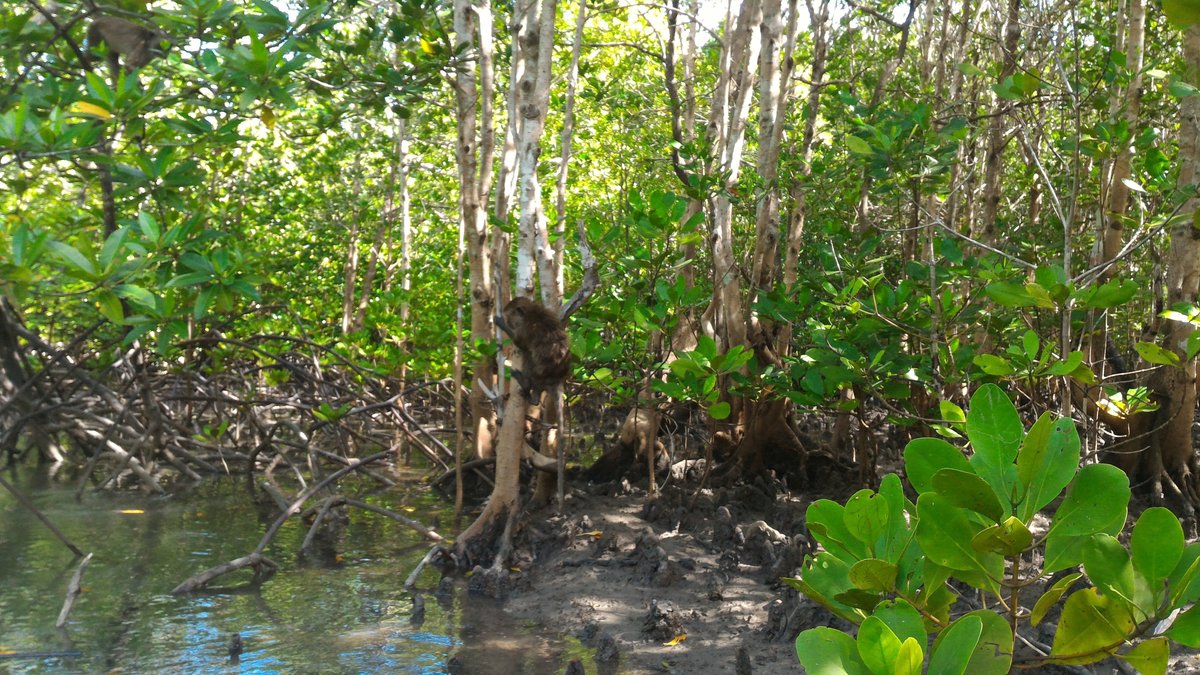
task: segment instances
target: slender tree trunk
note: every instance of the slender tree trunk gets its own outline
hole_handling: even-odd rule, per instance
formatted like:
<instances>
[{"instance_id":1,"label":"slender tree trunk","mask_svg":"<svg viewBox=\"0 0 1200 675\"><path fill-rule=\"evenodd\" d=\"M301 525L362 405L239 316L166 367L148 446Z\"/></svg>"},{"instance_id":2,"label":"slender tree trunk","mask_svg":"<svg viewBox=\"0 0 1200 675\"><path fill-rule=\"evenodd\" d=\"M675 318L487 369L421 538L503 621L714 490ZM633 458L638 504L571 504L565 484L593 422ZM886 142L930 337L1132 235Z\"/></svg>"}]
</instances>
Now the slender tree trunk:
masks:
<instances>
[{"instance_id":1,"label":"slender tree trunk","mask_svg":"<svg viewBox=\"0 0 1200 675\"><path fill-rule=\"evenodd\" d=\"M489 244L489 231L486 208L490 193L494 147L493 111L494 80L493 65L492 13L488 0L454 0L454 28L456 47L473 57L459 66L454 81L457 116L457 159L460 191L459 200L460 212L466 231L466 241L469 260L469 279L471 310L471 340L485 341L494 339L493 318L496 308L492 271L492 250ZM483 390L494 388L495 370L491 359L482 359L474 365L469 397L470 420L475 433L476 452L479 457L491 456L495 424L492 409Z\"/></svg>"},{"instance_id":2,"label":"slender tree trunk","mask_svg":"<svg viewBox=\"0 0 1200 675\"><path fill-rule=\"evenodd\" d=\"M1132 142L1122 147L1114 161L1107 191L1102 239L1102 258L1099 262L1106 263L1115 260L1124 243L1124 219L1129 208L1130 190L1126 182L1130 178L1133 152ZM1119 102L1119 118L1126 123L1132 138L1137 134L1143 76L1142 71L1144 48L1145 7L1144 0L1129 0L1125 47L1126 67L1130 74L1130 81L1122 97L1115 98L1115 102ZM1102 275L1102 279L1111 279L1116 270L1110 266Z\"/></svg>"},{"instance_id":3,"label":"slender tree trunk","mask_svg":"<svg viewBox=\"0 0 1200 675\"><path fill-rule=\"evenodd\" d=\"M789 189L792 202L789 217L787 240L782 276L784 289L791 297L797 285L800 255L803 247L803 236L807 212L808 181L812 174L811 162L822 87L826 70L829 41L829 0L822 0L814 7L813 0L805 0L810 18L810 30L813 50L808 89L803 116L804 123L798 146L793 148L792 154L800 158L798 177L794 179ZM792 328L791 322L784 322L780 328L777 350L782 357L791 352Z\"/></svg>"},{"instance_id":4,"label":"slender tree trunk","mask_svg":"<svg viewBox=\"0 0 1200 675\"><path fill-rule=\"evenodd\" d=\"M519 115L516 143L519 172L520 216L518 238L518 264L515 283L516 293L529 298L534 290L534 258L536 252L544 303L555 310L561 305L561 290L554 290L553 249L549 247L537 163L548 107L556 9L556 0L520 0L514 10L514 60L521 63L523 78L518 85L517 108L509 114ZM484 510L458 541L458 550L467 560L476 559L500 537L491 568L496 573L501 573L511 551L512 524L519 513L520 461L525 442L524 438L527 404L524 396L514 392L508 397L496 447L496 467L494 488ZM517 349L512 356L515 370L524 367L521 352Z\"/></svg>"},{"instance_id":5,"label":"slender tree trunk","mask_svg":"<svg viewBox=\"0 0 1200 675\"><path fill-rule=\"evenodd\" d=\"M395 196L398 177L403 173L399 165L405 160L404 148L406 144L406 121L402 119L398 122L386 192L384 213L374 235L365 272L352 330L360 330L364 327L367 309L374 290L375 279L385 240L393 226L395 219Z\"/></svg>"},{"instance_id":6,"label":"slender tree trunk","mask_svg":"<svg viewBox=\"0 0 1200 675\"><path fill-rule=\"evenodd\" d=\"M1198 501L1196 466L1192 432L1197 400L1197 362L1185 359L1181 368L1158 368L1162 381L1154 387L1160 397L1159 425L1156 430L1153 446L1161 455L1162 471L1156 480L1171 480L1187 494L1185 505L1196 506ZM1170 227L1171 238L1166 257L1167 307L1200 302L1200 233L1188 217ZM1194 97L1184 97L1181 103L1181 123L1179 139L1180 169L1178 183L1181 189L1190 191L1200 180L1200 102ZM1183 42L1184 61L1189 85L1200 85L1200 23L1186 29ZM1185 348L1194 329L1191 323L1181 321L1167 321L1165 346L1185 358ZM1200 211L1200 198L1191 197L1183 210L1184 214Z\"/></svg>"},{"instance_id":7,"label":"slender tree trunk","mask_svg":"<svg viewBox=\"0 0 1200 675\"><path fill-rule=\"evenodd\" d=\"M563 126L560 137L561 152L556 185L556 215L553 270L558 303L561 307L564 284L563 256L566 239L566 200L568 172L571 156L574 125L574 114L580 55L587 16L586 0L580 0L577 10L571 61L567 72L566 93ZM545 503L557 486L557 504L561 511L564 498L565 449L561 447L565 428L564 393L561 386L545 393L546 408L541 418L546 425L542 454L557 458L559 470L556 476L539 472L533 498L535 503Z\"/></svg>"},{"instance_id":8,"label":"slender tree trunk","mask_svg":"<svg viewBox=\"0 0 1200 675\"><path fill-rule=\"evenodd\" d=\"M972 231L973 236L988 244L995 243L997 235L996 223L1002 190L1003 149L1007 145L1008 113L1008 102L997 97L994 104L987 134L982 201L983 209L976 227ZM1019 43L1021 27L1020 20L1021 0L1008 0L1002 51L1001 69L996 81L1001 82L1015 73L1017 61L1016 51Z\"/></svg>"},{"instance_id":9,"label":"slender tree trunk","mask_svg":"<svg viewBox=\"0 0 1200 675\"><path fill-rule=\"evenodd\" d=\"M344 281L342 309L341 332L347 334L353 330L354 302L359 262L359 246L360 214L357 206L362 184L361 165L356 155L353 169L354 181L350 198L354 200L355 206L349 210L350 226L347 245L347 255L343 270ZM337 217L344 222L343 216Z\"/></svg>"}]
</instances>

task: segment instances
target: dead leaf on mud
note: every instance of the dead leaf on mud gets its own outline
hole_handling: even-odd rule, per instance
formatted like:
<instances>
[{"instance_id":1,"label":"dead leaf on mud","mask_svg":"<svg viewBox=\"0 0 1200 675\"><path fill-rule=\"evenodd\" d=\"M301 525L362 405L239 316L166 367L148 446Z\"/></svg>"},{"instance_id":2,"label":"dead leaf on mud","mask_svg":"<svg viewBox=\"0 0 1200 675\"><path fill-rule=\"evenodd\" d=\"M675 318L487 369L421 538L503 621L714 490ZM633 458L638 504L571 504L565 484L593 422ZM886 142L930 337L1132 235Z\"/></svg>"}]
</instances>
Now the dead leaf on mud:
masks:
<instances>
[{"instance_id":1,"label":"dead leaf on mud","mask_svg":"<svg viewBox=\"0 0 1200 675\"><path fill-rule=\"evenodd\" d=\"M673 639L665 643L664 642L664 646L672 647L678 645L687 639L687 633L682 634L676 635Z\"/></svg>"}]
</instances>

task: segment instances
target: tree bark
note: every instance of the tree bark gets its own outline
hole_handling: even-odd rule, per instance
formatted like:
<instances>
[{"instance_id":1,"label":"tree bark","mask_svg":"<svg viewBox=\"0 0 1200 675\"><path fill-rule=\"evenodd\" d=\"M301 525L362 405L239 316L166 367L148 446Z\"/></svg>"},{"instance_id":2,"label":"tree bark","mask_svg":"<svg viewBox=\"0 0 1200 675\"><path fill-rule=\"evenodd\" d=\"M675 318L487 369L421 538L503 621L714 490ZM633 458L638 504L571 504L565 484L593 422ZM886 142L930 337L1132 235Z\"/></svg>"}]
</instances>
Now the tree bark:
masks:
<instances>
[{"instance_id":1,"label":"tree bark","mask_svg":"<svg viewBox=\"0 0 1200 675\"><path fill-rule=\"evenodd\" d=\"M1001 193L1003 147L1007 146L1007 101L997 98L994 103L988 129L984 171L983 194L983 210L978 221L972 229L972 236L990 245L997 240L996 223ZM1001 82L1015 73L1017 61L1016 52L1019 43L1021 27L1019 23L1021 0L1008 0L1002 51L1002 66L996 82Z\"/></svg>"},{"instance_id":2,"label":"tree bark","mask_svg":"<svg viewBox=\"0 0 1200 675\"><path fill-rule=\"evenodd\" d=\"M471 341L493 339L495 329L493 319L496 307L492 273L492 250L489 244L489 229L486 209L490 191L494 148L493 109L492 16L489 0L454 0L454 30L456 47L472 57L460 65L455 75L454 86L457 111L457 139L456 154L459 171L459 199L460 215L466 229L471 303ZM494 415L483 389L494 387L495 370L491 359L481 359L474 365L469 400L471 425L475 433L476 454L480 457L492 456Z\"/></svg>"}]
</instances>

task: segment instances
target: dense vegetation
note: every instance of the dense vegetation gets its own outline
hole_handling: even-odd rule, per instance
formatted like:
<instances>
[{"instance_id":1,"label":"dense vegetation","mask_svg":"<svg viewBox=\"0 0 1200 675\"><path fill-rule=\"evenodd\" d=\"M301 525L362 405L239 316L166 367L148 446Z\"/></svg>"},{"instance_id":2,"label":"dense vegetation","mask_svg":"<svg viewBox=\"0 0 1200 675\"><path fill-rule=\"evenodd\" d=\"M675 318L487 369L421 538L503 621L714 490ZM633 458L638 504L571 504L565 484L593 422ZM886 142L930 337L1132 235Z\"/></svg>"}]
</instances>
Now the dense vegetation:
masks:
<instances>
[{"instance_id":1,"label":"dense vegetation","mask_svg":"<svg viewBox=\"0 0 1200 675\"><path fill-rule=\"evenodd\" d=\"M27 0L0 6L0 451L8 464L36 455L162 490L163 478L226 470L231 456L251 470L286 437L307 444L314 433L335 440L343 462L403 443L414 443L443 468L472 459L494 461L495 489L484 513L458 541L459 565L491 559L501 571L507 549L506 516L518 511L524 428L497 421L525 418L525 396L498 399L496 314L512 296L531 296L567 315L575 366L566 405L624 426L615 457L626 466L651 452L661 417L692 409L705 436L706 480L731 481L771 470L803 486L817 463L854 463L867 486L913 435L958 436L968 396L983 382L1002 385L1028 424L1051 409L1079 425L1083 464L1105 459L1194 526L1200 474L1193 450L1200 259L1196 189L1200 147L1200 11L1191 0L1083 2L745 0L732 6L536 0L494 6L483 0L271 4L265 0L175 0L155 3ZM410 413L414 391L436 391L452 406L454 438L422 440ZM151 34L145 65L114 37L93 29L104 16ZM558 455L562 400L551 391L541 405L541 454ZM533 499L548 501L557 480L543 472Z\"/></svg>"}]
</instances>

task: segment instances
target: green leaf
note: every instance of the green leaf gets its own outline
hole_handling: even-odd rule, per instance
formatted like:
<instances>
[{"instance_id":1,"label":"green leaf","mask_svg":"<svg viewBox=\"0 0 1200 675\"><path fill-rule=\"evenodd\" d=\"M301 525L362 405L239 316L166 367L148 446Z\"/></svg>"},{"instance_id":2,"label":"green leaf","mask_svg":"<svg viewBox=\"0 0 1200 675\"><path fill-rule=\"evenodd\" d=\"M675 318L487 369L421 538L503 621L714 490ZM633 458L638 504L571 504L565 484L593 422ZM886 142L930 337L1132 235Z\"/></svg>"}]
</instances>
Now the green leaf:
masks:
<instances>
[{"instance_id":1,"label":"green leaf","mask_svg":"<svg viewBox=\"0 0 1200 675\"><path fill-rule=\"evenodd\" d=\"M864 615L852 607L838 600L837 596L855 588L849 580L847 564L826 552L821 552L816 556L808 559L799 579L785 579L786 582L811 599L817 602L835 614L853 623L860 622Z\"/></svg>"},{"instance_id":2,"label":"green leaf","mask_svg":"<svg viewBox=\"0 0 1200 675\"><path fill-rule=\"evenodd\" d=\"M116 256L124 243L125 237L128 231L126 228L120 228L111 233L107 238L101 250L99 258L100 267L106 270L111 267Z\"/></svg>"},{"instance_id":3,"label":"green leaf","mask_svg":"<svg viewBox=\"0 0 1200 675\"><path fill-rule=\"evenodd\" d=\"M1060 579L1042 594L1035 604L1030 616L1030 625L1035 626L1041 623L1047 613L1076 581L1082 577L1082 573L1077 572L1068 575Z\"/></svg>"},{"instance_id":4,"label":"green leaf","mask_svg":"<svg viewBox=\"0 0 1200 675\"><path fill-rule=\"evenodd\" d=\"M212 280L212 274L205 272L190 272L175 277L169 280L165 285L166 288L186 287L208 282Z\"/></svg>"},{"instance_id":5,"label":"green leaf","mask_svg":"<svg viewBox=\"0 0 1200 675\"><path fill-rule=\"evenodd\" d=\"M1138 342L1135 346L1136 351L1143 359L1152 364L1178 366L1181 361L1180 357L1175 353L1156 344L1148 342Z\"/></svg>"},{"instance_id":6,"label":"green leaf","mask_svg":"<svg viewBox=\"0 0 1200 675\"><path fill-rule=\"evenodd\" d=\"M722 420L728 418L731 412L731 405L727 402L721 401L708 407L707 411L714 420Z\"/></svg>"},{"instance_id":7,"label":"green leaf","mask_svg":"<svg viewBox=\"0 0 1200 675\"><path fill-rule=\"evenodd\" d=\"M978 389L972 397L967 416L966 431L975 453L969 461L975 472L989 484L1003 500L1012 500L1012 488L1016 481L1016 471L1013 462L1024 437L1024 429L1017 410L1004 392L995 384L985 384Z\"/></svg>"},{"instance_id":8,"label":"green leaf","mask_svg":"<svg viewBox=\"0 0 1200 675\"><path fill-rule=\"evenodd\" d=\"M1084 548L1090 543L1091 534L1064 536L1055 536L1046 538L1045 557L1043 572L1047 574L1082 564ZM1119 531L1122 527L1118 526L1115 530Z\"/></svg>"},{"instance_id":9,"label":"green leaf","mask_svg":"<svg viewBox=\"0 0 1200 675\"><path fill-rule=\"evenodd\" d=\"M123 284L116 287L114 290L120 297L131 301L146 308L153 309L157 306L157 298L149 291L139 286L128 284Z\"/></svg>"},{"instance_id":10,"label":"green leaf","mask_svg":"<svg viewBox=\"0 0 1200 675\"><path fill-rule=\"evenodd\" d=\"M151 242L157 242L160 237L161 230L156 220L153 215L144 211L139 211L138 218L139 227L147 240Z\"/></svg>"},{"instance_id":11,"label":"green leaf","mask_svg":"<svg viewBox=\"0 0 1200 675\"><path fill-rule=\"evenodd\" d=\"M1138 519L1132 531L1131 542L1133 565L1146 580L1157 598L1159 594L1161 584L1176 567L1183 556L1185 545L1184 534L1179 520L1170 510L1160 507L1152 507L1144 511Z\"/></svg>"},{"instance_id":12,"label":"green leaf","mask_svg":"<svg viewBox=\"0 0 1200 675\"><path fill-rule=\"evenodd\" d=\"M880 495L868 489L857 491L846 503L844 516L847 529L857 538L868 545L869 550L874 550L877 541L887 532L890 518L890 510L887 501Z\"/></svg>"},{"instance_id":13,"label":"green leaf","mask_svg":"<svg viewBox=\"0 0 1200 675\"><path fill-rule=\"evenodd\" d=\"M1092 583L1106 595L1112 595L1130 602L1134 595L1134 572L1132 562L1127 551L1113 536L1101 532L1092 536L1090 544L1084 548L1083 555L1084 569Z\"/></svg>"},{"instance_id":14,"label":"green leaf","mask_svg":"<svg viewBox=\"0 0 1200 675\"><path fill-rule=\"evenodd\" d=\"M1192 542L1186 546L1178 564L1168 579L1168 586L1171 590L1169 607L1176 608L1200 600L1200 542Z\"/></svg>"},{"instance_id":15,"label":"green leaf","mask_svg":"<svg viewBox=\"0 0 1200 675\"><path fill-rule=\"evenodd\" d=\"M63 242L55 241L51 241L47 245L54 255L81 274L85 279L95 279L97 276L97 271L94 263L83 255L75 248Z\"/></svg>"},{"instance_id":16,"label":"green leaf","mask_svg":"<svg viewBox=\"0 0 1200 675\"><path fill-rule=\"evenodd\" d=\"M1035 423L1023 441L1016 460L1018 478L1025 489L1025 496L1018 513L1023 521L1029 522L1035 514L1056 498L1075 476L1080 459L1080 442L1077 430L1071 418L1054 421L1049 413L1043 413Z\"/></svg>"},{"instance_id":17,"label":"green leaf","mask_svg":"<svg viewBox=\"0 0 1200 675\"><path fill-rule=\"evenodd\" d=\"M1192 607L1178 616L1165 634L1174 641L1191 648L1200 648L1200 603Z\"/></svg>"},{"instance_id":18,"label":"green leaf","mask_svg":"<svg viewBox=\"0 0 1200 675\"><path fill-rule=\"evenodd\" d=\"M923 649L927 642L928 635L921 615L911 604L901 599L881 603L873 612L873 616L884 622L901 641L916 640Z\"/></svg>"},{"instance_id":19,"label":"green leaf","mask_svg":"<svg viewBox=\"0 0 1200 675\"><path fill-rule=\"evenodd\" d=\"M942 632L935 642L929 665L929 673L949 675L964 675L973 653L978 645L982 633L983 625L982 620L977 616L966 615L958 619Z\"/></svg>"},{"instance_id":20,"label":"green leaf","mask_svg":"<svg viewBox=\"0 0 1200 675\"><path fill-rule=\"evenodd\" d=\"M943 399L939 403L939 412L942 419L947 422L952 423L965 423L966 418L965 413L961 407L951 401Z\"/></svg>"},{"instance_id":21,"label":"green leaf","mask_svg":"<svg viewBox=\"0 0 1200 675\"><path fill-rule=\"evenodd\" d=\"M1106 309L1124 304L1133 298L1140 287L1136 281L1128 280L1123 282L1115 281L1110 281L1099 286L1089 288L1084 290L1080 293L1075 306L1079 309Z\"/></svg>"},{"instance_id":22,"label":"green leaf","mask_svg":"<svg viewBox=\"0 0 1200 675\"><path fill-rule=\"evenodd\" d=\"M208 287L199 292L195 301L193 312L193 318L198 321L202 319L207 314L217 287Z\"/></svg>"},{"instance_id":23,"label":"green leaf","mask_svg":"<svg viewBox=\"0 0 1200 675\"><path fill-rule=\"evenodd\" d=\"M903 641L898 655L890 672L896 675L921 675L924 657L920 642L911 637Z\"/></svg>"},{"instance_id":24,"label":"green leaf","mask_svg":"<svg viewBox=\"0 0 1200 675\"><path fill-rule=\"evenodd\" d=\"M831 554L842 560L848 565L858 560L871 557L867 546L852 534L845 521L845 507L826 498L812 503L806 510L806 524L814 538Z\"/></svg>"},{"instance_id":25,"label":"green leaf","mask_svg":"<svg viewBox=\"0 0 1200 675\"><path fill-rule=\"evenodd\" d=\"M981 620L982 626L981 635L965 671L970 675L1008 675L1012 664L1013 636L1010 626L1004 618L994 611L988 610L977 610L960 617L959 622L968 617L975 617ZM940 643L944 641L944 633L934 645L934 652L939 651ZM930 670L931 675L935 672Z\"/></svg>"},{"instance_id":26,"label":"green leaf","mask_svg":"<svg viewBox=\"0 0 1200 675\"><path fill-rule=\"evenodd\" d=\"M998 521L1005 517L1005 509L988 483L973 472L954 469L941 469L932 476L932 484L935 491L953 505L970 510L983 515L993 521Z\"/></svg>"},{"instance_id":27,"label":"green leaf","mask_svg":"<svg viewBox=\"0 0 1200 675\"><path fill-rule=\"evenodd\" d=\"M901 649L902 642L890 628L880 619L874 616L870 616L865 619L859 628L857 640L857 650L862 660L873 673L892 673Z\"/></svg>"},{"instance_id":28,"label":"green leaf","mask_svg":"<svg viewBox=\"0 0 1200 675\"><path fill-rule=\"evenodd\" d=\"M949 468L968 472L973 471L967 459L959 449L945 441L937 438L918 438L909 442L904 451L905 474L918 495L933 490L932 476L938 471Z\"/></svg>"},{"instance_id":29,"label":"green leaf","mask_svg":"<svg viewBox=\"0 0 1200 675\"><path fill-rule=\"evenodd\" d=\"M1023 287L1018 285L1006 282L993 282L985 287L985 293L994 301L1003 306L1016 308L1025 307L1039 307L1052 310L1055 306L1048 292L1043 288L1035 284L1030 284Z\"/></svg>"},{"instance_id":30,"label":"green leaf","mask_svg":"<svg viewBox=\"0 0 1200 675\"><path fill-rule=\"evenodd\" d=\"M1016 372L1008 360L996 355L988 354L976 354L973 358L973 363L979 367L986 374L998 377L1003 377L1011 375Z\"/></svg>"},{"instance_id":31,"label":"green leaf","mask_svg":"<svg viewBox=\"0 0 1200 675\"><path fill-rule=\"evenodd\" d=\"M1130 494L1128 477L1120 468L1107 464L1093 464L1084 467L1080 470L1064 500L1055 513L1047 538L1058 536L1089 535L1104 531L1116 521L1124 522Z\"/></svg>"},{"instance_id":32,"label":"green leaf","mask_svg":"<svg viewBox=\"0 0 1200 675\"><path fill-rule=\"evenodd\" d=\"M1170 648L1168 638L1160 636L1148 639L1141 642L1124 654L1117 656L1131 665L1142 675L1165 675L1168 665Z\"/></svg>"},{"instance_id":33,"label":"green leaf","mask_svg":"<svg viewBox=\"0 0 1200 675\"><path fill-rule=\"evenodd\" d=\"M796 640L796 652L803 669L812 675L872 675L870 671L859 656L854 639L847 634L832 628L820 627L802 631Z\"/></svg>"},{"instance_id":34,"label":"green leaf","mask_svg":"<svg viewBox=\"0 0 1200 675\"><path fill-rule=\"evenodd\" d=\"M1003 559L997 555L976 551L971 545L971 541L984 527L968 520L966 511L955 506L935 492L928 492L920 496L917 503L919 517L916 532L917 539L928 558L938 564L956 570L977 572L985 577L985 582L990 588L1003 572Z\"/></svg>"},{"instance_id":35,"label":"green leaf","mask_svg":"<svg viewBox=\"0 0 1200 675\"><path fill-rule=\"evenodd\" d=\"M1112 654L1134 630L1135 623L1125 603L1117 597L1101 595L1094 587L1074 592L1066 601L1057 629L1051 652L1054 662L1078 665L1083 665L1101 660Z\"/></svg>"},{"instance_id":36,"label":"green leaf","mask_svg":"<svg viewBox=\"0 0 1200 675\"><path fill-rule=\"evenodd\" d=\"M897 566L887 561L875 558L871 558L856 562L849 570L849 579L857 588L868 591L890 593L896 589Z\"/></svg>"},{"instance_id":37,"label":"green leaf","mask_svg":"<svg viewBox=\"0 0 1200 675\"><path fill-rule=\"evenodd\" d=\"M99 313L116 326L124 324L124 311L120 299L112 290L106 289L100 289L96 295Z\"/></svg>"},{"instance_id":38,"label":"green leaf","mask_svg":"<svg viewBox=\"0 0 1200 675\"><path fill-rule=\"evenodd\" d=\"M1006 557L1011 557L1022 553L1032 546L1033 536L1025 524L1014 516L1009 516L1004 522L988 527L975 536L972 541L972 547L979 551L998 553Z\"/></svg>"},{"instance_id":39,"label":"green leaf","mask_svg":"<svg viewBox=\"0 0 1200 675\"><path fill-rule=\"evenodd\" d=\"M847 148L853 153L858 155L867 156L874 154L873 150L868 142L861 138L853 135L847 134L845 138Z\"/></svg>"}]
</instances>

